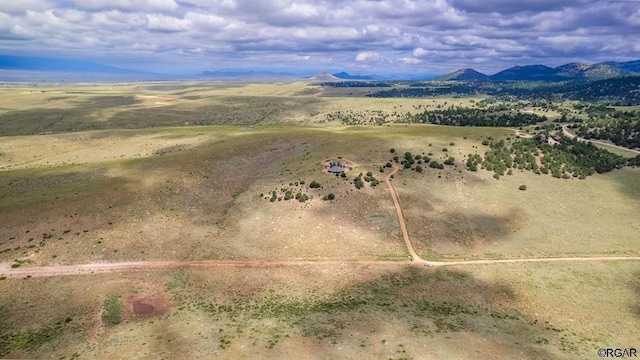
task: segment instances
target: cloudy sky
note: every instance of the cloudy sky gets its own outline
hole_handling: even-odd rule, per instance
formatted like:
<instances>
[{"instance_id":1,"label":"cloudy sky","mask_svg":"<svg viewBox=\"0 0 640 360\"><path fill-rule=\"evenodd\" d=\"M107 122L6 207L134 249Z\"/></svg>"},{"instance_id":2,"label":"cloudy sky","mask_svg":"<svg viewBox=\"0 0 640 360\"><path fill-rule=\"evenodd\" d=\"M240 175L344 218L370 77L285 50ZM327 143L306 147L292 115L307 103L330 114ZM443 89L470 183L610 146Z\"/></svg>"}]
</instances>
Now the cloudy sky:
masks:
<instances>
[{"instance_id":1,"label":"cloudy sky","mask_svg":"<svg viewBox=\"0 0 640 360\"><path fill-rule=\"evenodd\" d=\"M514 65L537 64L555 66L570 62L626 61L640 59L640 0L352 0L348 1L336 0L0 0L0 54L43 56L82 59L128 68L158 71L189 72L223 69L267 69L293 72L346 70L356 74L377 73L408 73L441 74L465 67L471 67L489 74Z\"/></svg>"}]
</instances>

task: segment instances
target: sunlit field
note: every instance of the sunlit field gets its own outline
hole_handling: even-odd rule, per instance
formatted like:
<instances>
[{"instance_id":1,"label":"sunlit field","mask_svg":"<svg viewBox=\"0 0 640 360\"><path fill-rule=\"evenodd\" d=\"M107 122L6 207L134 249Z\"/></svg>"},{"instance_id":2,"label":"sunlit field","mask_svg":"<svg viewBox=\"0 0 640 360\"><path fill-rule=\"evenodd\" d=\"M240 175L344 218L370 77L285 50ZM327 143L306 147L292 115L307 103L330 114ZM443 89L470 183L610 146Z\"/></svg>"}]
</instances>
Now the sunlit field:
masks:
<instances>
[{"instance_id":1,"label":"sunlit field","mask_svg":"<svg viewBox=\"0 0 640 360\"><path fill-rule=\"evenodd\" d=\"M0 88L0 357L5 358L298 358L482 359L487 358L580 359L597 357L598 348L638 346L640 307L639 262L608 257L639 257L640 170L630 166L585 178L562 179L518 169L497 179L488 170L468 171L467 156L488 152L487 139L515 142L516 128L461 127L400 123L351 127L327 115L341 111L380 112L390 117L450 105L472 107L483 98L376 99L325 91L317 85L301 82L284 84L152 83ZM414 266L400 229L402 219L417 254L425 260L446 261L598 257L604 260ZM56 276L54 267L121 263L169 261L172 267L144 266L91 274ZM454 158L440 169L420 160L421 169L405 168L393 157L409 153L441 163ZM326 173L330 161L346 167L345 177ZM388 185L389 181L398 194L403 219L399 218ZM535 109L555 120L559 114ZM356 177L365 178L361 189Z\"/></svg>"}]
</instances>

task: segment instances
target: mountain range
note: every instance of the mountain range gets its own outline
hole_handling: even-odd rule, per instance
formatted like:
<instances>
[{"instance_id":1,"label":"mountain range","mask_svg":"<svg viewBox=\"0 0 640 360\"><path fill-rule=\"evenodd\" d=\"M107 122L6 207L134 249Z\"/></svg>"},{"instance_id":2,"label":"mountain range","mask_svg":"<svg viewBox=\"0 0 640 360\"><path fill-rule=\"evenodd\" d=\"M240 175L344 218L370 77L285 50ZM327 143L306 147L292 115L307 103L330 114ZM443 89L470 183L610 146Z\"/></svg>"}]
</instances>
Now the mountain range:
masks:
<instances>
[{"instance_id":1,"label":"mountain range","mask_svg":"<svg viewBox=\"0 0 640 360\"><path fill-rule=\"evenodd\" d=\"M28 80L41 74L47 74L52 78L84 79L93 80L109 79L154 80L208 78L231 80L271 80L275 79L292 80L300 79L326 81L359 81L393 79L430 79L440 81L559 81L581 79L600 79L633 75L640 75L640 60L624 62L603 62L594 64L570 63L553 68L543 65L514 66L491 75L487 75L472 69L463 69L437 77L422 75L416 73L390 77L371 75L352 75L344 71L331 74L325 72L310 76L285 72L238 70L228 70L206 71L198 75L181 76L165 74L159 74L120 68L82 60L76 60L6 55L0 55L0 80L16 81L16 79Z\"/></svg>"},{"instance_id":2,"label":"mountain range","mask_svg":"<svg viewBox=\"0 0 640 360\"><path fill-rule=\"evenodd\" d=\"M473 69L462 69L436 78L433 80L450 81L464 81L477 80L500 81L559 81L577 79L600 79L623 76L640 75L640 60L625 62L603 62L590 65L579 63L571 63L559 66L554 68L543 65L537 65L515 66L501 71L492 75L487 75L479 72Z\"/></svg>"}]
</instances>

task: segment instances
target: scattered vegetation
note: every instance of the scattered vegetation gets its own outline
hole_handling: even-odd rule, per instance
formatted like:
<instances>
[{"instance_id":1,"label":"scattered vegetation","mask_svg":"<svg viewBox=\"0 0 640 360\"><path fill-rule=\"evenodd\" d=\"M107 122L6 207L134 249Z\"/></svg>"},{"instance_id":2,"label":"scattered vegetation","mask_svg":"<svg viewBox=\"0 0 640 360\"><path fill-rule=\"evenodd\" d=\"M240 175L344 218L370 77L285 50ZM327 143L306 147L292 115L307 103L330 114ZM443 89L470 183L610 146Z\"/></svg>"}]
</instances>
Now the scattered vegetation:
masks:
<instances>
[{"instance_id":1,"label":"scattered vegetation","mask_svg":"<svg viewBox=\"0 0 640 360\"><path fill-rule=\"evenodd\" d=\"M105 301L103 305L103 311L101 317L103 324L110 326L114 326L120 324L122 320L122 301L119 295L110 295Z\"/></svg>"},{"instance_id":2,"label":"scattered vegetation","mask_svg":"<svg viewBox=\"0 0 640 360\"><path fill-rule=\"evenodd\" d=\"M2 333L0 336L0 356L4 356L17 351L32 351L36 350L47 343L58 340L63 337L66 333L79 331L79 327L71 325L73 319L67 318L59 321L53 325L46 327L14 333Z\"/></svg>"}]
</instances>

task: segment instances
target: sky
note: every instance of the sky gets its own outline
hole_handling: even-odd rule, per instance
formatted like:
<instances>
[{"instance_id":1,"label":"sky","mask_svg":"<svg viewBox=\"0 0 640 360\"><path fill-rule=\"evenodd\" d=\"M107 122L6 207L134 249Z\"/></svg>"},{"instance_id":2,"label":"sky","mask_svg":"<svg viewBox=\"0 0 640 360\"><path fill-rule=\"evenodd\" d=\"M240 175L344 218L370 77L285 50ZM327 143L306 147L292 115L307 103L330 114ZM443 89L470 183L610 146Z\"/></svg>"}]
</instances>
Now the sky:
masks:
<instances>
[{"instance_id":1,"label":"sky","mask_svg":"<svg viewBox=\"0 0 640 360\"><path fill-rule=\"evenodd\" d=\"M469 67L490 74L515 65L540 64L556 66L571 62L627 61L640 59L640 0L589 1L585 0L219 0L0 0L0 54L56 57L87 60L130 69L164 72L185 73L226 69L249 69L291 72L347 71L354 74L442 74Z\"/></svg>"}]
</instances>

